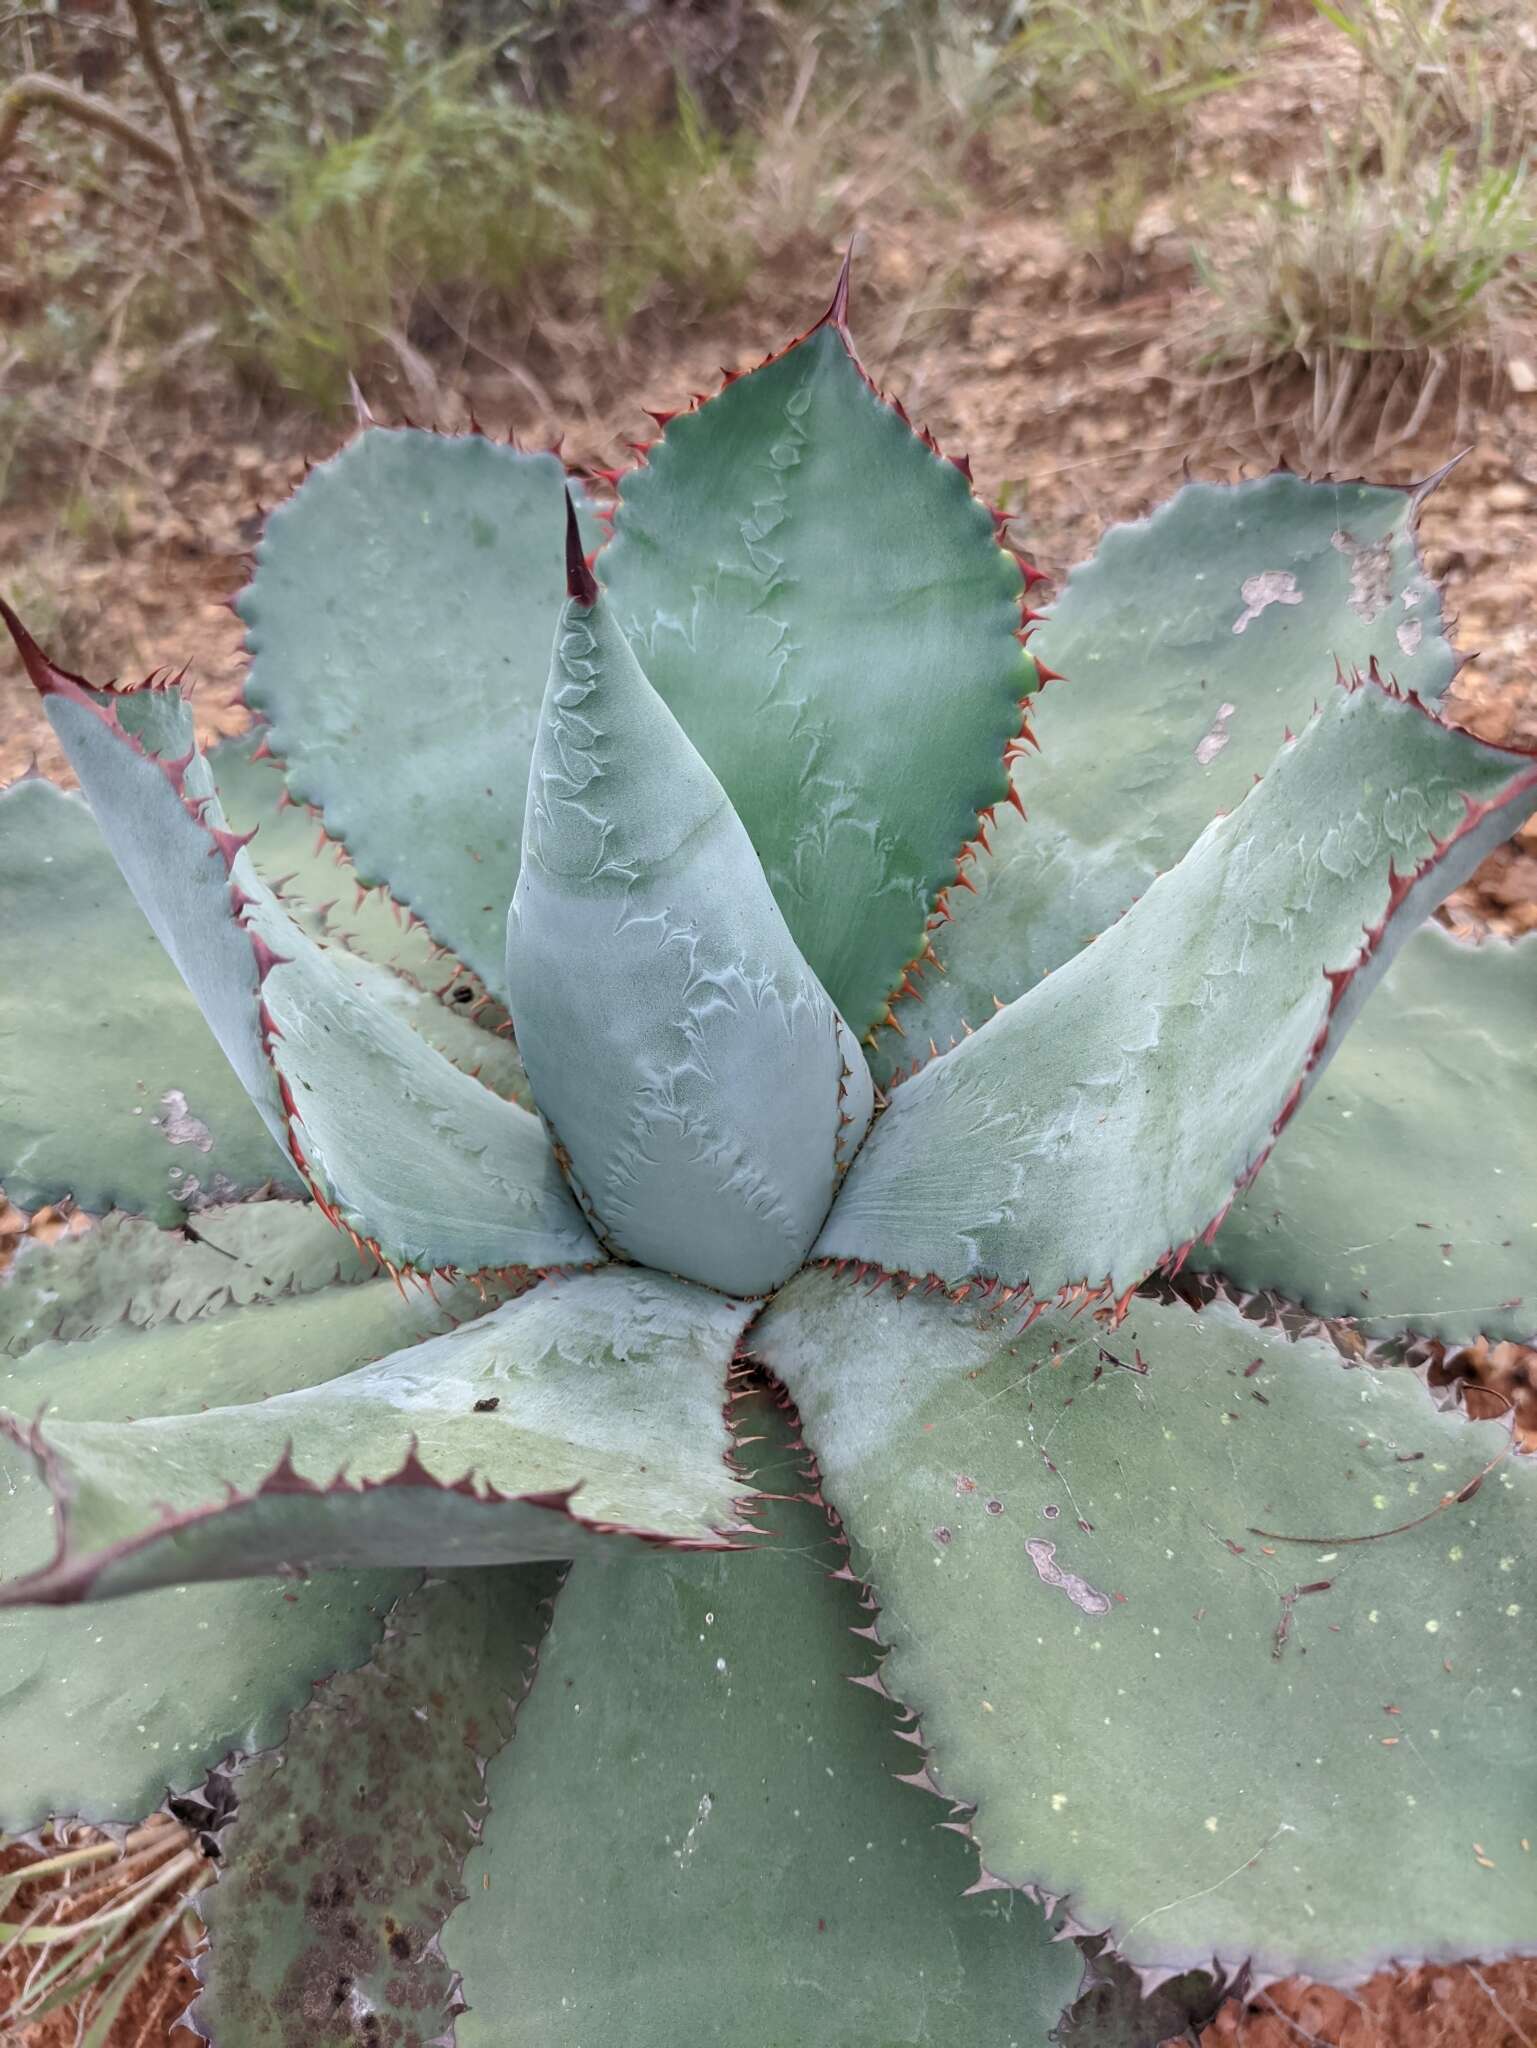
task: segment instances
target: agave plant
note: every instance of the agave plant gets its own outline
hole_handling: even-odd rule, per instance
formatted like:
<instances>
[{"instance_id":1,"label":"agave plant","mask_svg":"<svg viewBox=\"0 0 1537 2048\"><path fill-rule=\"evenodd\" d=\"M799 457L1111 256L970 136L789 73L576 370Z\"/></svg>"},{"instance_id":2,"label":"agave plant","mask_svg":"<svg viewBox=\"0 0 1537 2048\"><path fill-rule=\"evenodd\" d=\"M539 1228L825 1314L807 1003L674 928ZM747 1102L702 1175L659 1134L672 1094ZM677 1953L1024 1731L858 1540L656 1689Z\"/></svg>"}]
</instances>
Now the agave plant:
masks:
<instances>
[{"instance_id":1,"label":"agave plant","mask_svg":"<svg viewBox=\"0 0 1537 2048\"><path fill-rule=\"evenodd\" d=\"M1 799L0 1174L22 1207L71 1197L95 1226L19 1257L0 1294L5 1487L0 1488L0 1820L135 1821L168 1797L218 1851L195 2022L216 2043L693 2044L1154 2042L1197 2020L1230 1985L1297 1971L1348 1983L1388 1959L1529 1953L1537 1926L1537 1701L1529 1652L1537 1481L1504 1422L1475 1422L1426 1391L1425 1345L1537 1335L1537 943L1464 945L1425 917L1537 803L1537 758L1480 742L1437 711L1457 666L1413 541L1420 492L1275 477L1185 489L1150 519L1113 529L1040 626L1002 518L861 371L846 330L847 282L809 333L675 416L627 474L568 480L554 455L364 422L269 521L243 595L257 736L201 753L178 684L89 685L5 617L86 798L26 778Z\"/></svg>"}]
</instances>

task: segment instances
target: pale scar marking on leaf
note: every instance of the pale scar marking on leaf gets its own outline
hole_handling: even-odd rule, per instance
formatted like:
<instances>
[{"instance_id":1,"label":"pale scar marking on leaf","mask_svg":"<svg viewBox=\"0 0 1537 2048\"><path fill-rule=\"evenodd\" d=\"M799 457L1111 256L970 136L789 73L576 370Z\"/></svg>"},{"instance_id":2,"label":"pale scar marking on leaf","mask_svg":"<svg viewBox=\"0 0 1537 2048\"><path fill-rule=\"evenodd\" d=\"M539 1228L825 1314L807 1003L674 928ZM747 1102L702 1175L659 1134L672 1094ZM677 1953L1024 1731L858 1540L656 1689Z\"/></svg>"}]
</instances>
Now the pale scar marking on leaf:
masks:
<instances>
[{"instance_id":1,"label":"pale scar marking on leaf","mask_svg":"<svg viewBox=\"0 0 1537 2048\"><path fill-rule=\"evenodd\" d=\"M1214 721L1195 749L1195 758L1199 765L1206 766L1225 748L1232 736L1227 723L1235 714L1236 706L1226 702L1221 705ZM1246 585L1245 596L1249 593Z\"/></svg>"},{"instance_id":2,"label":"pale scar marking on leaf","mask_svg":"<svg viewBox=\"0 0 1537 2048\"><path fill-rule=\"evenodd\" d=\"M161 1098L162 1114L150 1120L161 1132L172 1146L189 1145L206 1154L213 1149L214 1138L207 1124L191 1113L185 1093L179 1089L171 1088Z\"/></svg>"},{"instance_id":3,"label":"pale scar marking on leaf","mask_svg":"<svg viewBox=\"0 0 1537 2048\"><path fill-rule=\"evenodd\" d=\"M1303 595L1292 572L1281 570L1267 570L1244 580L1240 592L1245 608L1235 620L1232 628L1233 634L1240 634L1272 604L1296 605L1302 603Z\"/></svg>"},{"instance_id":4,"label":"pale scar marking on leaf","mask_svg":"<svg viewBox=\"0 0 1537 2048\"><path fill-rule=\"evenodd\" d=\"M1397 626L1395 636L1403 653L1408 656L1414 655L1420 646L1423 635L1423 620L1417 616L1402 622Z\"/></svg>"},{"instance_id":5,"label":"pale scar marking on leaf","mask_svg":"<svg viewBox=\"0 0 1537 2048\"><path fill-rule=\"evenodd\" d=\"M1094 1588L1079 1574L1064 1571L1055 1561L1056 1546L1054 1542L1039 1538L1027 1539L1024 1547L1038 1576L1044 1584L1062 1591L1083 1612L1095 1615L1106 1615L1112 1606L1108 1596Z\"/></svg>"},{"instance_id":6,"label":"pale scar marking on leaf","mask_svg":"<svg viewBox=\"0 0 1537 2048\"><path fill-rule=\"evenodd\" d=\"M1390 538L1371 544L1359 544L1348 531L1340 529L1331 536L1331 544L1336 550L1350 558L1350 587L1347 601L1351 609L1366 623L1372 623L1387 607L1390 601L1390 584L1392 573L1392 544Z\"/></svg>"}]
</instances>

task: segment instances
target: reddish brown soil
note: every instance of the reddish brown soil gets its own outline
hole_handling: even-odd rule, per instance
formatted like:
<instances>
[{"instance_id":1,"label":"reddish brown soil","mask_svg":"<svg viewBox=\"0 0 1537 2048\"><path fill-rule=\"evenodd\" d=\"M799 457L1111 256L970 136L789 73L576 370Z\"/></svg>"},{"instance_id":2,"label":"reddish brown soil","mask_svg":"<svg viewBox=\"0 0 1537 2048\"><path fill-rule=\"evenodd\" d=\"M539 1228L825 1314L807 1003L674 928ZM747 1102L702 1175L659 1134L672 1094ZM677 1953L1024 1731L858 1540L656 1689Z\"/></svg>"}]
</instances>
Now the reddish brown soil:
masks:
<instances>
[{"instance_id":1,"label":"reddish brown soil","mask_svg":"<svg viewBox=\"0 0 1537 2048\"><path fill-rule=\"evenodd\" d=\"M108 2048L158 2048L171 2041L178 2048L190 2048L195 2035L176 2024L197 1993L198 1986L188 1961L194 1932L190 1917L166 1935L152 1962L132 1988L112 2026ZM17 2032L0 2031L0 2042L20 2048L78 2048L76 2016L70 2011L54 2011ZM0 1960L0 2012L23 1983L25 1956L14 1951ZM33 1860L30 1850L0 1848L0 1877ZM24 1888L7 1909L7 1916L23 1916L42 1902L36 1892ZM110 1898L99 1897L90 1909L99 1913L110 1904ZM76 1839L82 1843L93 1839L90 1830L79 1830ZM155 1915L150 1911L144 1918L146 1928Z\"/></svg>"}]
</instances>

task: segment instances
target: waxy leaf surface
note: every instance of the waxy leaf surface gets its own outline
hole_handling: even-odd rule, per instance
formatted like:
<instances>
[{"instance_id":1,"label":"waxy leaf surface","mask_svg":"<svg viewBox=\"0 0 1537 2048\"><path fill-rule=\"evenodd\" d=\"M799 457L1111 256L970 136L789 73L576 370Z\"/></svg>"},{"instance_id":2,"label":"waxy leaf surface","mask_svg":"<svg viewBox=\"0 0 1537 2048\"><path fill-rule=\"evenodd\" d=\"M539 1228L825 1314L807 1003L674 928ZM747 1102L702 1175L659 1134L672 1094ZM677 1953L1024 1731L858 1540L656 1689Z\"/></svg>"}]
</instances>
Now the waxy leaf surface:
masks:
<instances>
[{"instance_id":1,"label":"waxy leaf surface","mask_svg":"<svg viewBox=\"0 0 1537 2048\"><path fill-rule=\"evenodd\" d=\"M199 1967L205 1989L195 2011L213 2042L236 2048L347 2048L376 2037L398 2048L426 2048L447 2026L454 1983L435 1937L461 1896L460 1867L485 1818L484 1767L509 1736L559 1576L549 1567L451 1573L430 1580L396 1607L382 1644L365 1666L337 1677L294 1717L279 1749L247 1759L232 1775L238 1817L222 1839L221 1880L198 1900L213 1940Z\"/></svg>"},{"instance_id":2,"label":"waxy leaf surface","mask_svg":"<svg viewBox=\"0 0 1537 2048\"><path fill-rule=\"evenodd\" d=\"M1537 1462L1512 1456L1508 1429L1438 1410L1412 1372L1347 1368L1327 1343L1258 1330L1223 1303L1196 1312L1137 1301L1118 1329L1055 1313L1020 1334L1017 1319L808 1272L781 1294L754 1332L753 1349L787 1384L849 1534L854 1568L875 1588L888 1689L919 1716L933 1774L945 1796L977 1805L973 1829L986 1869L1011 1884L1039 1883L1136 1963L1185 1969L1220 1964L1354 1980L1391 1961L1530 1952L1537 1923L1537 1860L1528 1851L1537 1702L1531 1682L1530 1623L1537 1586Z\"/></svg>"},{"instance_id":3,"label":"waxy leaf surface","mask_svg":"<svg viewBox=\"0 0 1537 2048\"><path fill-rule=\"evenodd\" d=\"M1018 642L1021 579L961 472L931 450L869 386L841 329L831 320L694 411L678 415L621 487L614 539L597 566L647 674L733 800L799 948L857 1034L868 1031L924 942L926 920L982 810L1007 796L1001 753L1020 726L1020 702L1036 680Z\"/></svg>"},{"instance_id":4,"label":"waxy leaf surface","mask_svg":"<svg viewBox=\"0 0 1537 2048\"><path fill-rule=\"evenodd\" d=\"M293 1166L257 1115L119 872L84 801L34 777L0 792L0 1155L0 1186L24 1210L69 1196L93 1214L118 1207L170 1226L203 1201L239 1197L269 1184L298 1195L304 1187Z\"/></svg>"},{"instance_id":5,"label":"waxy leaf surface","mask_svg":"<svg viewBox=\"0 0 1537 2048\"><path fill-rule=\"evenodd\" d=\"M415 1578L399 1572L322 1573L299 1583L271 1576L205 1587L179 1585L108 1605L0 1611L0 1829L28 1830L52 1815L81 1817L94 1823L134 1822L172 1793L192 1791L232 1751L257 1749L279 1738L289 1712L307 1698L312 1684L359 1662L371 1652L393 1601ZM23 1460L10 1445L0 1445L0 1487Z\"/></svg>"},{"instance_id":6,"label":"waxy leaf surface","mask_svg":"<svg viewBox=\"0 0 1537 2048\"><path fill-rule=\"evenodd\" d=\"M873 1091L861 1050L792 940L744 829L723 789L641 671L606 601L569 604L561 619L533 764L522 864L508 924L507 986L519 1043L539 1103L604 1245L634 1260L736 1293L761 1294L800 1266L834 1195L842 1141L858 1142L869 1119Z\"/></svg>"},{"instance_id":7,"label":"waxy leaf surface","mask_svg":"<svg viewBox=\"0 0 1537 2048\"><path fill-rule=\"evenodd\" d=\"M1324 707L1232 813L1210 825L1190 851L1101 938L899 1088L850 1171L817 1251L957 1283L994 1276L1045 1301L1083 1285L1119 1297L1215 1222L1318 1075L1402 940L1537 803L1537 759L1487 746L1372 683L1328 685Z\"/></svg>"},{"instance_id":8,"label":"waxy leaf surface","mask_svg":"<svg viewBox=\"0 0 1537 2048\"><path fill-rule=\"evenodd\" d=\"M313 472L266 525L252 582L238 600L253 658L246 699L267 718L293 794L321 808L329 833L344 842L362 882L382 882L496 992L502 974L506 909L515 879L528 767L564 579L560 545L564 473L556 457L524 455L475 435L447 437L410 429L370 429ZM589 546L598 538L584 511Z\"/></svg>"},{"instance_id":9,"label":"waxy leaf surface","mask_svg":"<svg viewBox=\"0 0 1537 2048\"><path fill-rule=\"evenodd\" d=\"M264 881L281 892L286 907L316 939L341 939L353 950L420 984L442 984L447 969L435 961L432 937L380 888L363 890L342 846L326 837L313 809L289 799L282 764L270 751L270 731L263 724L244 734L217 742L206 754L229 825L238 833L259 832L250 854Z\"/></svg>"},{"instance_id":10,"label":"waxy leaf surface","mask_svg":"<svg viewBox=\"0 0 1537 2048\"><path fill-rule=\"evenodd\" d=\"M1529 1343L1537 1331L1537 937L1469 946L1429 923L1408 941L1254 1186L1240 1197L1211 1247L1196 1246L1191 1263L1223 1272L1242 1289L1269 1289L1320 1314L1347 1318L1379 1338L1420 1335L1462 1345L1477 1337Z\"/></svg>"},{"instance_id":11,"label":"waxy leaf surface","mask_svg":"<svg viewBox=\"0 0 1537 2048\"><path fill-rule=\"evenodd\" d=\"M401 1573L369 1571L198 1586L180 1583L119 1602L65 1607L0 1607L0 1827L27 1828L52 1812L102 1820L136 1819L172 1790L185 1792L232 1749L257 1749L279 1739L287 1714L307 1698L310 1682L369 1655L391 1602L415 1580ZM88 1342L35 1342L23 1358L0 1357L0 1406L28 1421L44 1407L54 1418L141 1426L224 1400L261 1401L325 1371L344 1373L381 1353L451 1326L452 1312L474 1313L474 1289L445 1290L441 1303L419 1289L405 1299L388 1280L291 1296L267 1306L225 1308L174 1321L191 1299L168 1271L130 1305L151 1327L121 1322ZM46 1566L55 1540L47 1488L24 1449L0 1436L0 1603L26 1575ZM65 1270L68 1255L87 1255L89 1273L102 1279L91 1245L111 1228L110 1220L83 1239L28 1255L12 1285L23 1285L31 1258L52 1259L66 1301L93 1302L92 1289ZM316 1212L284 1204L263 1206L320 1221ZM249 1279L220 1258L243 1292Z\"/></svg>"},{"instance_id":12,"label":"waxy leaf surface","mask_svg":"<svg viewBox=\"0 0 1537 2048\"><path fill-rule=\"evenodd\" d=\"M903 1036L881 1032L873 1064L881 1081L984 1024L998 1001L1012 1002L1108 928L1162 872L1177 863L1216 814L1239 804L1256 774L1267 773L1287 729L1303 730L1336 664L1365 671L1373 660L1427 702L1442 696L1458 664L1443 632L1438 596L1415 553L1416 493L1357 484L1314 484L1284 473L1235 485L1189 484L1149 518L1110 528L1092 559L1074 569L1030 648L1060 677L1032 701L1030 717L1040 748L1017 759L1013 778L1027 818L1006 805L989 828L991 855L974 859L931 938L937 963L914 974L920 996L894 1005Z\"/></svg>"},{"instance_id":13,"label":"waxy leaf surface","mask_svg":"<svg viewBox=\"0 0 1537 2048\"><path fill-rule=\"evenodd\" d=\"M768 1546L724 1557L682 1556L576 1565L560 1595L513 1741L490 1765L486 1833L465 1869L466 1898L447 1924L444 1950L463 1978L460 2048L577 2048L597 2041L656 2048L720 2039L723 2025L740 2040L813 2048L956 2048L959 2043L1043 2048L1082 1975L1081 1959L1028 1898L964 1895L977 1876L974 1855L941 1825L943 1809L899 1778L920 1765L888 1700L848 1681L871 1673L869 1647L852 1633L869 1621L855 1587L829 1576L847 1561L786 1447L787 1428L761 1398L748 1410L752 1432L767 1432L758 1478L778 1493Z\"/></svg>"},{"instance_id":14,"label":"waxy leaf surface","mask_svg":"<svg viewBox=\"0 0 1537 2048\"><path fill-rule=\"evenodd\" d=\"M207 764L195 749L190 713L176 691L102 694L52 670L33 649L33 673L112 853L265 1123L354 1229L397 1263L419 1267L536 1268L599 1258L535 1118L457 1069L349 972L349 956L318 947L280 905L226 825Z\"/></svg>"},{"instance_id":15,"label":"waxy leaf surface","mask_svg":"<svg viewBox=\"0 0 1537 2048\"><path fill-rule=\"evenodd\" d=\"M609 1530L665 1542L717 1545L732 1538L743 1484L730 1467L723 1409L727 1368L751 1310L706 1290L643 1272L613 1268L539 1286L484 1317L350 1371L327 1370L327 1357L273 1357L272 1374L291 1373L287 1391L231 1386L225 1404L198 1412L189 1405L202 1391L184 1370L188 1406L153 1420L116 1423L44 1420L28 1434L58 1508L56 1556L0 1591L0 1602L96 1599L192 1579L234 1578L276 1569L505 1563L566 1557L598 1549ZM216 1318L158 1333L157 1369L169 1370L172 1344L192 1354ZM12 1363L11 1380L47 1372L49 1346ZM248 1342L282 1310L249 1310ZM375 1290L366 1288L316 1298L356 1306Z\"/></svg>"},{"instance_id":16,"label":"waxy leaf surface","mask_svg":"<svg viewBox=\"0 0 1537 2048\"><path fill-rule=\"evenodd\" d=\"M0 1353L18 1355L53 1337L74 1341L126 1324L138 1328L200 1316L209 1310L269 1301L378 1277L379 1262L334 1229L313 1204L270 1200L203 1209L184 1231L161 1231L140 1219L112 1211L90 1230L49 1243L24 1237L12 1261L0 1274Z\"/></svg>"},{"instance_id":17,"label":"waxy leaf surface","mask_svg":"<svg viewBox=\"0 0 1537 2048\"><path fill-rule=\"evenodd\" d=\"M255 754L267 734L259 727L255 733L219 743L207 756L224 812L236 833L258 832L249 852L262 879L280 893L283 906L310 936L352 956L347 969L360 987L406 1020L426 1041L464 1071L474 1073L499 1094L532 1109L532 1098L501 1005L485 995L474 977L444 955L424 927L381 889L363 890L341 847L322 837L308 808L282 801L285 787L276 759Z\"/></svg>"}]
</instances>

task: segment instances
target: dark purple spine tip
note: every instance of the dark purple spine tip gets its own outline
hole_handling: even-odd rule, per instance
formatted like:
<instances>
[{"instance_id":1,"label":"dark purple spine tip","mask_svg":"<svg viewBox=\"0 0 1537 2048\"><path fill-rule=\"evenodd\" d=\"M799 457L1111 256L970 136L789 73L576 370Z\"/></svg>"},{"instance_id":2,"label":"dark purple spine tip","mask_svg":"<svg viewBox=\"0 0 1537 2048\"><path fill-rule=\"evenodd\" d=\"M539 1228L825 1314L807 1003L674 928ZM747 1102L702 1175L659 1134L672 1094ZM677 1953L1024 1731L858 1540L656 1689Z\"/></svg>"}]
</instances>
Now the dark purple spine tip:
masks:
<instances>
[{"instance_id":1,"label":"dark purple spine tip","mask_svg":"<svg viewBox=\"0 0 1537 2048\"><path fill-rule=\"evenodd\" d=\"M0 598L0 619L8 630L29 680L40 695L45 697L61 690L61 678L76 682L83 681L57 668L38 645L9 604Z\"/></svg>"},{"instance_id":2,"label":"dark purple spine tip","mask_svg":"<svg viewBox=\"0 0 1537 2048\"><path fill-rule=\"evenodd\" d=\"M570 600L590 608L598 598L598 585L585 557L575 507L569 489L565 492L566 512L566 559L567 593Z\"/></svg>"},{"instance_id":3,"label":"dark purple spine tip","mask_svg":"<svg viewBox=\"0 0 1537 2048\"><path fill-rule=\"evenodd\" d=\"M821 324L830 325L841 332L847 333L852 259L854 244L851 238L840 269L832 299Z\"/></svg>"}]
</instances>

